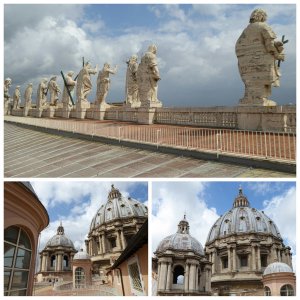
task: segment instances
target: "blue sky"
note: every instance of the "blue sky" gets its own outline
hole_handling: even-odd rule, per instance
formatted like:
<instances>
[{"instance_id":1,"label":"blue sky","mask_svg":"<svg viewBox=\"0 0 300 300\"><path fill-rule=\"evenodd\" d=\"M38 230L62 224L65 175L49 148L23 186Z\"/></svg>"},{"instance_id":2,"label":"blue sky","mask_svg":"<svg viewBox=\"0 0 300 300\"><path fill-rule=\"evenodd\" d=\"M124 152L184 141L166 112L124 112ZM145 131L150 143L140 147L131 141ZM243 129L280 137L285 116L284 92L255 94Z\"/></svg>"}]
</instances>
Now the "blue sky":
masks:
<instances>
[{"instance_id":1,"label":"blue sky","mask_svg":"<svg viewBox=\"0 0 300 300\"><path fill-rule=\"evenodd\" d=\"M83 242L85 237L88 233L90 223L96 212L107 200L107 196L111 188L111 184L118 188L124 197L131 197L147 205L148 201L148 182L127 182L109 181L101 182L95 181L91 182L87 181L66 181L62 182L54 181L33 181L32 184L37 195L46 208L48 212L50 220L50 224L46 229L42 231L41 236L39 249L42 249L47 241L55 234L58 226L61 220L64 227L66 236L72 240L76 248L84 246Z\"/></svg>"},{"instance_id":2,"label":"blue sky","mask_svg":"<svg viewBox=\"0 0 300 300\"><path fill-rule=\"evenodd\" d=\"M159 242L165 237L176 232L177 225L185 213L190 224L190 231L191 235L198 239L204 247L210 229L218 218L227 211L231 209L235 198L238 194L240 184L251 206L264 211L264 213L272 219L278 227L285 244L290 246L294 255L294 262L296 258L296 186L295 182L271 182L267 181L235 182L206 182L208 181L178 182L171 181L167 182L153 182L153 193L152 206L153 208L151 220L152 244L152 251L154 252ZM164 231L160 231L163 225Z\"/></svg>"},{"instance_id":3,"label":"blue sky","mask_svg":"<svg viewBox=\"0 0 300 300\"><path fill-rule=\"evenodd\" d=\"M130 4L124 5L114 4L66 5L4 5L4 76L13 78L12 94L15 85L21 85L22 96L28 82L34 82L33 98L35 98L37 85L42 78L58 75L58 82L62 89L61 71L74 70L75 74L80 71L82 55L100 70L106 61L119 66L117 74L111 77L111 87L107 100L111 102L122 102L125 98L124 92L125 88L126 60L133 54L137 53L141 57L151 42L158 45L158 62L162 80L159 82L158 97L166 107L179 106L213 106L222 105L231 106L236 105L243 94L243 84L238 73L237 60L234 51L236 41L247 24L252 10L257 7L265 8L269 16L268 22L280 38L284 33L289 42L286 46L286 59L281 68L282 75L280 88L273 89L272 98L280 104L295 103L296 91L296 10L294 4L274 5L265 4L257 5L202 4L186 5ZM97 76L93 76L94 89L88 98L92 103L95 98L95 82Z\"/></svg>"}]
</instances>

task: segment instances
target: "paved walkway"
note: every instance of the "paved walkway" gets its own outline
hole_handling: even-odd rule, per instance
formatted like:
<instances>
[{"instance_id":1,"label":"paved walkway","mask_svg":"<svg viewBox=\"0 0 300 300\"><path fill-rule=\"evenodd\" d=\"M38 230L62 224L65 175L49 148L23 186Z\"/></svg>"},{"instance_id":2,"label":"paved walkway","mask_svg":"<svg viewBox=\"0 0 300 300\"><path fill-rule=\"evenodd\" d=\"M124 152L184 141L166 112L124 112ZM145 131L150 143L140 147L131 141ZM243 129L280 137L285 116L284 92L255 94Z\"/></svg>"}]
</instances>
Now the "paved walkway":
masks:
<instances>
[{"instance_id":1,"label":"paved walkway","mask_svg":"<svg viewBox=\"0 0 300 300\"><path fill-rule=\"evenodd\" d=\"M4 155L4 176L8 177L27 178L36 177L54 178L58 177L81 178L99 177L106 178L130 177L153 178L183 177L188 178L193 178L253 177L296 177L292 174L262 169L253 169L248 167L230 164L214 162L162 153L118 146L49 134L25 128L8 123L5 123L4 128L5 132Z\"/></svg>"}]
</instances>

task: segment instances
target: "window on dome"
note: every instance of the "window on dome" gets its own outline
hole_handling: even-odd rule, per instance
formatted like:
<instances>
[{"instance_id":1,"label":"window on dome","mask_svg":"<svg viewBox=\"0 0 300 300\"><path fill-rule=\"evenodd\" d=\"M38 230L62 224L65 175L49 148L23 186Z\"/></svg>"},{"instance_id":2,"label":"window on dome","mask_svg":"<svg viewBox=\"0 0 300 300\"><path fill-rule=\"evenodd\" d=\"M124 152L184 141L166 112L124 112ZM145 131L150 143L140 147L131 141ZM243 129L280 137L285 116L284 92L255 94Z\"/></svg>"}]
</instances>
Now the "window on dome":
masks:
<instances>
[{"instance_id":1,"label":"window on dome","mask_svg":"<svg viewBox=\"0 0 300 300\"><path fill-rule=\"evenodd\" d=\"M269 287L265 286L264 291L265 296L271 296L271 291Z\"/></svg>"},{"instance_id":2,"label":"window on dome","mask_svg":"<svg viewBox=\"0 0 300 300\"><path fill-rule=\"evenodd\" d=\"M261 257L261 267L267 267L268 263L268 258L267 260L268 256L267 254L262 254Z\"/></svg>"},{"instance_id":3,"label":"window on dome","mask_svg":"<svg viewBox=\"0 0 300 300\"><path fill-rule=\"evenodd\" d=\"M182 285L184 284L184 268L180 265L176 265L178 266L175 266L173 273L173 284L177 284Z\"/></svg>"},{"instance_id":4,"label":"window on dome","mask_svg":"<svg viewBox=\"0 0 300 300\"><path fill-rule=\"evenodd\" d=\"M248 265L248 255L241 255L239 256L240 260L240 267L247 267Z\"/></svg>"},{"instance_id":5,"label":"window on dome","mask_svg":"<svg viewBox=\"0 0 300 300\"><path fill-rule=\"evenodd\" d=\"M66 254L63 258L63 266L64 270L68 269L69 267L69 259L67 255Z\"/></svg>"},{"instance_id":6,"label":"window on dome","mask_svg":"<svg viewBox=\"0 0 300 300\"><path fill-rule=\"evenodd\" d=\"M280 290L280 295L283 296L294 296L294 290L292 286L288 284L283 286L282 286Z\"/></svg>"},{"instance_id":7,"label":"window on dome","mask_svg":"<svg viewBox=\"0 0 300 300\"><path fill-rule=\"evenodd\" d=\"M50 267L55 269L56 263L56 256L54 255L52 255L50 261Z\"/></svg>"},{"instance_id":8,"label":"window on dome","mask_svg":"<svg viewBox=\"0 0 300 300\"><path fill-rule=\"evenodd\" d=\"M226 256L227 257L223 257L221 258L222 262L222 267L223 269L227 269L228 267L228 257Z\"/></svg>"},{"instance_id":9,"label":"window on dome","mask_svg":"<svg viewBox=\"0 0 300 300\"><path fill-rule=\"evenodd\" d=\"M109 240L111 248L112 249L116 247L116 238L110 238Z\"/></svg>"},{"instance_id":10,"label":"window on dome","mask_svg":"<svg viewBox=\"0 0 300 300\"><path fill-rule=\"evenodd\" d=\"M20 227L12 226L4 230L4 295L13 296L23 295L24 297L27 293L28 277L32 253L30 240L27 234Z\"/></svg>"}]
</instances>

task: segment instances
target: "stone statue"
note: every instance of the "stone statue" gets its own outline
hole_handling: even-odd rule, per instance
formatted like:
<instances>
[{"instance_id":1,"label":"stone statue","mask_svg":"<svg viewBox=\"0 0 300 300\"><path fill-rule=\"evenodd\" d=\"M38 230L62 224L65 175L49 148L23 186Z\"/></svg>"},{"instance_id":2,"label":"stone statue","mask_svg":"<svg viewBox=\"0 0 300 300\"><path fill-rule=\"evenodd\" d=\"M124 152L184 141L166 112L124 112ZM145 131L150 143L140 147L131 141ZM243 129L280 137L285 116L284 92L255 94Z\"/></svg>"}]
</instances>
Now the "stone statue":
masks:
<instances>
[{"instance_id":1,"label":"stone statue","mask_svg":"<svg viewBox=\"0 0 300 300\"><path fill-rule=\"evenodd\" d=\"M139 97L141 102L141 106L150 107L161 107L162 103L158 100L157 96L158 82L161 78L160 77L158 68L156 55L157 51L157 47L154 45L150 45L147 52L144 55L141 60L141 62L138 67L137 74L138 89Z\"/></svg>"},{"instance_id":2,"label":"stone statue","mask_svg":"<svg viewBox=\"0 0 300 300\"><path fill-rule=\"evenodd\" d=\"M56 106L58 99L58 94L62 92L61 91L56 81L57 80L57 76L53 76L50 80L48 84L48 90L50 94L50 106Z\"/></svg>"},{"instance_id":3,"label":"stone statue","mask_svg":"<svg viewBox=\"0 0 300 300\"><path fill-rule=\"evenodd\" d=\"M47 79L45 78L43 79L42 79L38 87L37 92L37 103L36 105L38 109L42 108L47 105L47 89L48 91L47 84Z\"/></svg>"},{"instance_id":4,"label":"stone statue","mask_svg":"<svg viewBox=\"0 0 300 300\"><path fill-rule=\"evenodd\" d=\"M13 99L13 109L18 109L19 107L20 97L21 99L20 87L21 86L17 85L14 92Z\"/></svg>"},{"instance_id":5,"label":"stone statue","mask_svg":"<svg viewBox=\"0 0 300 300\"><path fill-rule=\"evenodd\" d=\"M67 89L67 87L69 91L72 96L73 100L74 98L74 90L76 83L76 82L72 77L74 73L73 71L69 71L65 77L65 83L67 86L68 87L64 86L62 98L63 107L68 108L72 108L73 106L73 104L70 97L68 92Z\"/></svg>"},{"instance_id":6,"label":"stone statue","mask_svg":"<svg viewBox=\"0 0 300 300\"><path fill-rule=\"evenodd\" d=\"M12 83L12 79L8 78L6 78L4 82L4 113L5 115L10 113L11 109L11 98L9 93L9 89Z\"/></svg>"},{"instance_id":7,"label":"stone statue","mask_svg":"<svg viewBox=\"0 0 300 300\"><path fill-rule=\"evenodd\" d=\"M99 105L106 104L106 97L107 97L110 85L110 77L109 79L110 74L115 74L117 71L117 64L113 70L108 63L105 63L102 70L100 71L99 71L97 79L97 89L95 105Z\"/></svg>"},{"instance_id":8,"label":"stone statue","mask_svg":"<svg viewBox=\"0 0 300 300\"><path fill-rule=\"evenodd\" d=\"M130 59L127 62L126 84L126 98L125 103L130 105L132 107L136 107L140 106L140 102L138 98L138 86L137 79L138 61L137 63L138 56L136 55L132 55Z\"/></svg>"},{"instance_id":9,"label":"stone statue","mask_svg":"<svg viewBox=\"0 0 300 300\"><path fill-rule=\"evenodd\" d=\"M31 108L32 99L33 85L32 83L29 83L25 91L24 95L24 99L25 103L24 106L27 108Z\"/></svg>"},{"instance_id":10,"label":"stone statue","mask_svg":"<svg viewBox=\"0 0 300 300\"><path fill-rule=\"evenodd\" d=\"M87 97L89 93L90 93L92 89L91 74L95 75L98 71L98 67L96 64L96 68L93 69L90 63L86 62L84 66L80 72L79 73L77 81L76 94L77 103L79 104L84 103L88 103Z\"/></svg>"},{"instance_id":11,"label":"stone statue","mask_svg":"<svg viewBox=\"0 0 300 300\"><path fill-rule=\"evenodd\" d=\"M268 99L271 94L271 87L273 86L278 87L280 74L277 62L284 60L283 43L279 41L275 41L276 35L270 27L270 26L265 23L267 16L266 12L261 9L255 9L250 16L250 23L243 32L237 41L236 46L236 53L238 60L239 71L242 79L245 85L245 92L244 96L240 101L240 105L255 105L268 106L277 105L274 101Z\"/></svg>"}]
</instances>

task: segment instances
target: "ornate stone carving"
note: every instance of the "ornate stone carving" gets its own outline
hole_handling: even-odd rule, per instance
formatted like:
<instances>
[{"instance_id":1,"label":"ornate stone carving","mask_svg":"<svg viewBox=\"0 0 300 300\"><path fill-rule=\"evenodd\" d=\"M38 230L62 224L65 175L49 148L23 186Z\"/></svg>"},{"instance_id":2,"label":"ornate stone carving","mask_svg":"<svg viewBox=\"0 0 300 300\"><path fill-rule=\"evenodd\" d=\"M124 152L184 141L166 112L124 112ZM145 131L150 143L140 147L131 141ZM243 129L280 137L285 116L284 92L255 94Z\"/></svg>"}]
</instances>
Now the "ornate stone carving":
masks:
<instances>
[{"instance_id":1,"label":"ornate stone carving","mask_svg":"<svg viewBox=\"0 0 300 300\"><path fill-rule=\"evenodd\" d=\"M138 61L137 63L138 56L136 55L132 55L130 59L127 62L126 83L126 96L125 103L131 107L140 107L141 104L138 95L138 84L137 79Z\"/></svg>"},{"instance_id":2,"label":"ornate stone carving","mask_svg":"<svg viewBox=\"0 0 300 300\"><path fill-rule=\"evenodd\" d=\"M13 99L13 109L18 109L19 107L20 97L21 99L20 87L21 86L17 85L14 92Z\"/></svg>"},{"instance_id":3,"label":"ornate stone carving","mask_svg":"<svg viewBox=\"0 0 300 300\"><path fill-rule=\"evenodd\" d=\"M110 77L109 79L110 74L115 74L117 71L117 64L113 70L108 63L105 63L102 70L98 72L97 85L97 89L95 105L106 105L106 97L107 97L110 86Z\"/></svg>"},{"instance_id":4,"label":"ornate stone carving","mask_svg":"<svg viewBox=\"0 0 300 300\"><path fill-rule=\"evenodd\" d=\"M76 96L77 102L80 106L83 103L88 103L87 97L89 93L90 93L92 89L91 74L95 75L96 74L98 70L98 65L94 70L89 62L87 62L79 73L77 80L76 92Z\"/></svg>"},{"instance_id":5,"label":"ornate stone carving","mask_svg":"<svg viewBox=\"0 0 300 300\"><path fill-rule=\"evenodd\" d=\"M10 112L10 107L11 98L9 93L9 89L12 83L12 79L8 78L6 78L4 82L4 114L9 114Z\"/></svg>"},{"instance_id":6,"label":"ornate stone carving","mask_svg":"<svg viewBox=\"0 0 300 300\"><path fill-rule=\"evenodd\" d=\"M268 99L271 94L271 86L279 87L279 77L281 76L277 62L284 60L283 46L283 42L275 41L276 35L273 31L270 26L265 23L267 16L266 12L261 9L255 9L250 16L250 23L243 32L237 41L236 46L236 53L238 60L239 71L242 79L245 85L245 92L244 96L240 101L240 105L250 105L273 106L277 104L273 101Z\"/></svg>"},{"instance_id":7,"label":"ornate stone carving","mask_svg":"<svg viewBox=\"0 0 300 300\"><path fill-rule=\"evenodd\" d=\"M53 76L50 80L48 84L48 90L50 94L50 105L52 106L56 106L58 99L58 94L62 92L61 91L56 81L57 80L57 76Z\"/></svg>"},{"instance_id":8,"label":"ornate stone carving","mask_svg":"<svg viewBox=\"0 0 300 300\"><path fill-rule=\"evenodd\" d=\"M65 77L65 83L63 91L62 98L63 107L66 108L72 108L73 106L73 104L69 95L68 91L68 89L74 100L74 90L76 83L76 82L72 77L74 73L73 71L69 71Z\"/></svg>"},{"instance_id":9,"label":"ornate stone carving","mask_svg":"<svg viewBox=\"0 0 300 300\"><path fill-rule=\"evenodd\" d=\"M137 74L137 78L139 97L141 102L141 106L146 107L161 107L162 103L157 99L158 81L161 80L158 68L156 55L157 51L157 47L154 45L150 45L147 52L144 55L141 60L141 62L138 67Z\"/></svg>"},{"instance_id":10,"label":"ornate stone carving","mask_svg":"<svg viewBox=\"0 0 300 300\"><path fill-rule=\"evenodd\" d=\"M37 92L37 102L36 107L39 109L45 107L47 104L47 92L48 88L47 87L47 79L45 78L43 79L42 79L38 87Z\"/></svg>"}]
</instances>

